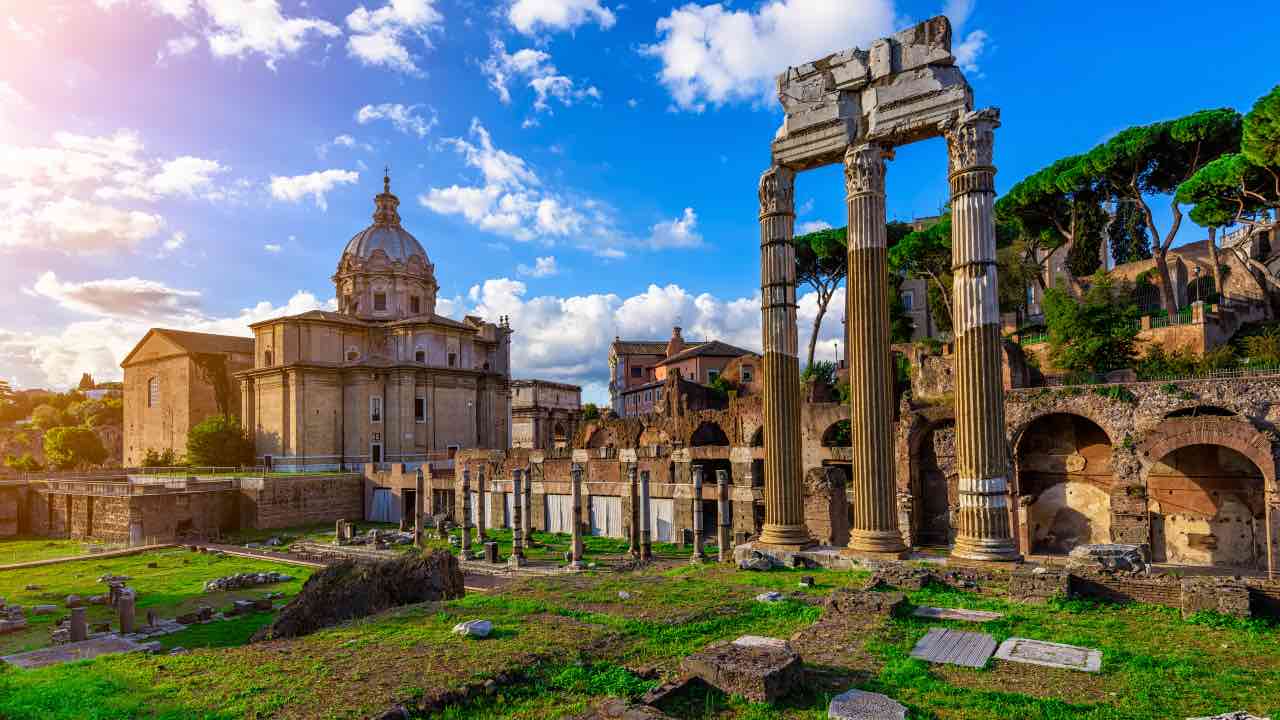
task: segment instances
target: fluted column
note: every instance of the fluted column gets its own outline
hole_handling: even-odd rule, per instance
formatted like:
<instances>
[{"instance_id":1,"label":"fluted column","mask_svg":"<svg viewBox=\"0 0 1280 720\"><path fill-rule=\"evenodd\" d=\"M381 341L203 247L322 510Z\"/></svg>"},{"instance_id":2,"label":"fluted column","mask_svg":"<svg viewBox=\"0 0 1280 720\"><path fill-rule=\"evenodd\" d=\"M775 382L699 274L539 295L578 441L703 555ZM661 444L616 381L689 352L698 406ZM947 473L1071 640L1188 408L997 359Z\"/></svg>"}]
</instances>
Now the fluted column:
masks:
<instances>
[{"instance_id":1,"label":"fluted column","mask_svg":"<svg viewBox=\"0 0 1280 720\"><path fill-rule=\"evenodd\" d=\"M570 568L580 569L585 567L583 559L582 510L582 465L574 462L571 468L572 491L572 502L571 549Z\"/></svg>"},{"instance_id":2,"label":"fluted column","mask_svg":"<svg viewBox=\"0 0 1280 720\"><path fill-rule=\"evenodd\" d=\"M775 165L762 175L759 185L761 248L762 341L765 382L763 412L765 522L759 539L761 543L795 550L812 543L804 522L800 427L800 392L796 303L795 252L792 243L794 228L794 171Z\"/></svg>"},{"instance_id":3,"label":"fluted column","mask_svg":"<svg viewBox=\"0 0 1280 720\"><path fill-rule=\"evenodd\" d=\"M462 530L460 550L463 559L469 559L471 548L471 531L472 525L470 483L470 470L464 468L462 476Z\"/></svg>"},{"instance_id":4,"label":"fluted column","mask_svg":"<svg viewBox=\"0 0 1280 720\"><path fill-rule=\"evenodd\" d=\"M691 563L698 564L704 562L706 558L703 546L703 529L702 502L703 478L704 471L701 464L692 466L693 484L692 516L693 534L693 552L691 558Z\"/></svg>"},{"instance_id":5,"label":"fluted column","mask_svg":"<svg viewBox=\"0 0 1280 720\"><path fill-rule=\"evenodd\" d=\"M851 403L851 470L853 494L853 522L848 549L851 554L902 556L906 551L898 524L892 423L894 403L889 331L887 241L885 199L885 161L892 153L882 145L872 143L849 147L844 158L848 220L847 240L846 345Z\"/></svg>"},{"instance_id":6,"label":"fluted column","mask_svg":"<svg viewBox=\"0 0 1280 720\"><path fill-rule=\"evenodd\" d=\"M724 469L716 469L718 492L718 562L728 562L732 560L731 535L732 518L730 508L729 471Z\"/></svg>"},{"instance_id":7,"label":"fluted column","mask_svg":"<svg viewBox=\"0 0 1280 720\"><path fill-rule=\"evenodd\" d=\"M995 236L993 212L994 190L993 141L1000 114L995 108L965 114L947 128L952 197L953 295L955 356L954 383L955 388L956 454L960 510L957 536L952 551L954 557L977 560L1011 560L1019 557L1009 523L1008 476L1002 380L1002 367Z\"/></svg>"}]
</instances>

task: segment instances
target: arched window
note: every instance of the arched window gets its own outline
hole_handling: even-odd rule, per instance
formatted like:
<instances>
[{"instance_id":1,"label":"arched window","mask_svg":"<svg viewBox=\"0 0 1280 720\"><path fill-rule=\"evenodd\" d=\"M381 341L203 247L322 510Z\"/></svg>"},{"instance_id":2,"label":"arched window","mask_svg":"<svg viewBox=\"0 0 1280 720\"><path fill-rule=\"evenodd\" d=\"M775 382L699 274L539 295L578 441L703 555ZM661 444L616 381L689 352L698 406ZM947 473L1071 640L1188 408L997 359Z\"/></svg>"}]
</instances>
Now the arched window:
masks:
<instances>
[{"instance_id":1,"label":"arched window","mask_svg":"<svg viewBox=\"0 0 1280 720\"><path fill-rule=\"evenodd\" d=\"M148 386L147 407L158 407L160 403L160 391L158 378L153 377L148 380Z\"/></svg>"}]
</instances>

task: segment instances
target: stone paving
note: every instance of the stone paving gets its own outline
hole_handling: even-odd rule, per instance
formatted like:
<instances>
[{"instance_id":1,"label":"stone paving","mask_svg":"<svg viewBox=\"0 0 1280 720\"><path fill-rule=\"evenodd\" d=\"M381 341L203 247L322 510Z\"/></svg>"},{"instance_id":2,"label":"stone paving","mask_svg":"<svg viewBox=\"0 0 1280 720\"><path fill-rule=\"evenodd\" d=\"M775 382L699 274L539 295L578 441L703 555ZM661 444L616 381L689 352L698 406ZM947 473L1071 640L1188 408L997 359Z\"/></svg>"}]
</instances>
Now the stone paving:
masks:
<instances>
[{"instance_id":1,"label":"stone paving","mask_svg":"<svg viewBox=\"0 0 1280 720\"><path fill-rule=\"evenodd\" d=\"M88 659L107 654L136 651L147 649L143 645L116 634L105 634L82 641L63 644L26 652L0 657L0 661L22 668L34 668L71 661Z\"/></svg>"},{"instance_id":2,"label":"stone paving","mask_svg":"<svg viewBox=\"0 0 1280 720\"><path fill-rule=\"evenodd\" d=\"M893 699L881 694L852 689L832 699L828 708L828 718L835 720L905 720L907 708Z\"/></svg>"},{"instance_id":3,"label":"stone paving","mask_svg":"<svg viewBox=\"0 0 1280 720\"><path fill-rule=\"evenodd\" d=\"M920 606L913 611L914 616L923 618L975 622L979 623L997 620L1003 617L1003 613L975 610Z\"/></svg>"},{"instance_id":4,"label":"stone paving","mask_svg":"<svg viewBox=\"0 0 1280 720\"><path fill-rule=\"evenodd\" d=\"M1022 638L1009 638L1002 643L994 656L1001 660L1076 670L1087 672L1100 672L1102 655L1100 650Z\"/></svg>"}]
</instances>

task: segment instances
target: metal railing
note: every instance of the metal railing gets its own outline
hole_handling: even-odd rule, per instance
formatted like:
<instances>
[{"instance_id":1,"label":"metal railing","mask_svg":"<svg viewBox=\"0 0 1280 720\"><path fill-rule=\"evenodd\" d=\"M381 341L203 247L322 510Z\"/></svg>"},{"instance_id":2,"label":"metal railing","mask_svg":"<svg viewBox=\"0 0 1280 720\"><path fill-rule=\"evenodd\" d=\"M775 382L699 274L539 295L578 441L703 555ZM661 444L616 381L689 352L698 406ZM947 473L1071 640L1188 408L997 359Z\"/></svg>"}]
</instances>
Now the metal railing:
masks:
<instances>
[{"instance_id":1,"label":"metal railing","mask_svg":"<svg viewBox=\"0 0 1280 720\"><path fill-rule=\"evenodd\" d=\"M1257 364L1234 368L1211 370L1194 370L1186 372L1141 375L1134 381L1116 382L1107 380L1105 375L1080 373L1065 375L1045 375L1045 387L1099 386L1106 385L1127 385L1158 382L1210 380L1223 380L1280 375L1280 364Z\"/></svg>"}]
</instances>

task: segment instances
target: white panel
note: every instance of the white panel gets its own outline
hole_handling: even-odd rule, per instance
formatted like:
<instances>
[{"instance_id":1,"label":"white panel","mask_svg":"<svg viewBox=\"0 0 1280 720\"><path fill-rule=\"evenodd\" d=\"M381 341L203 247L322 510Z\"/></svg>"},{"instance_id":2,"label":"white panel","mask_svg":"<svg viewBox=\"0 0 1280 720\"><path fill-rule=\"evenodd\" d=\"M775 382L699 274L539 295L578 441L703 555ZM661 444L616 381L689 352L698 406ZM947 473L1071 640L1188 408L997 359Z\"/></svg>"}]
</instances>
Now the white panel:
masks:
<instances>
[{"instance_id":1,"label":"white panel","mask_svg":"<svg viewBox=\"0 0 1280 720\"><path fill-rule=\"evenodd\" d=\"M372 505L370 512L369 520L373 522L385 522L389 523L398 521L394 511L394 504L391 490L387 488L374 488Z\"/></svg>"},{"instance_id":2,"label":"white panel","mask_svg":"<svg viewBox=\"0 0 1280 720\"><path fill-rule=\"evenodd\" d=\"M617 496L591 496L590 511L591 535L618 538L623 537L622 521L621 498Z\"/></svg>"},{"instance_id":3,"label":"white panel","mask_svg":"<svg viewBox=\"0 0 1280 720\"><path fill-rule=\"evenodd\" d=\"M650 498L650 526L651 542L662 542L667 543L674 542L674 499L658 499Z\"/></svg>"},{"instance_id":4,"label":"white panel","mask_svg":"<svg viewBox=\"0 0 1280 720\"><path fill-rule=\"evenodd\" d=\"M572 533L572 496L561 494L549 494L544 496L545 500L546 526L551 533Z\"/></svg>"}]
</instances>

